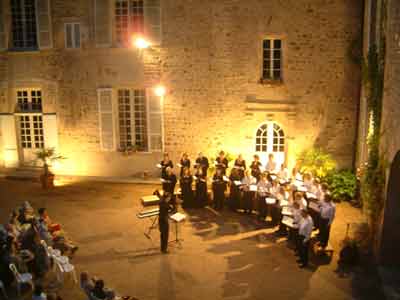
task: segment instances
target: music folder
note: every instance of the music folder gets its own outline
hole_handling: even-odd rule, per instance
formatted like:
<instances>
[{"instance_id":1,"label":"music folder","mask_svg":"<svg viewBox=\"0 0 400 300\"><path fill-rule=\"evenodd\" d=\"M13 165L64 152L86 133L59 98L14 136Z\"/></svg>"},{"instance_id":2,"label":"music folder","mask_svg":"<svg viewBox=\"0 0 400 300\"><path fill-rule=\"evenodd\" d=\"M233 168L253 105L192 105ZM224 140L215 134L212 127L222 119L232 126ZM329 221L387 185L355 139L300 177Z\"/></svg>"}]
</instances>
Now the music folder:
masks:
<instances>
[{"instance_id":1,"label":"music folder","mask_svg":"<svg viewBox=\"0 0 400 300\"><path fill-rule=\"evenodd\" d=\"M317 212L319 212L320 211L320 207L319 207L318 203L314 202L315 201L310 201L308 205L309 208Z\"/></svg>"},{"instance_id":2,"label":"music folder","mask_svg":"<svg viewBox=\"0 0 400 300\"><path fill-rule=\"evenodd\" d=\"M171 219L176 222L178 223L181 222L186 219L186 215L182 213L178 212L170 216L170 220Z\"/></svg>"},{"instance_id":3,"label":"music folder","mask_svg":"<svg viewBox=\"0 0 400 300\"><path fill-rule=\"evenodd\" d=\"M291 216L293 215L293 213L290 208L291 207L285 206L283 207L282 208L282 215Z\"/></svg>"},{"instance_id":4,"label":"music folder","mask_svg":"<svg viewBox=\"0 0 400 300\"><path fill-rule=\"evenodd\" d=\"M291 228L296 228L294 229L298 228L298 225L296 224L294 224L294 219L288 216L283 216L282 220L282 224L283 224Z\"/></svg>"},{"instance_id":5,"label":"music folder","mask_svg":"<svg viewBox=\"0 0 400 300\"><path fill-rule=\"evenodd\" d=\"M250 191L255 192L257 192L257 185L250 185Z\"/></svg>"},{"instance_id":6,"label":"music folder","mask_svg":"<svg viewBox=\"0 0 400 300\"><path fill-rule=\"evenodd\" d=\"M266 203L266 204L270 204L271 205L276 203L276 199L274 198L269 198L269 197L265 199Z\"/></svg>"},{"instance_id":7,"label":"music folder","mask_svg":"<svg viewBox=\"0 0 400 300\"><path fill-rule=\"evenodd\" d=\"M242 182L237 180L235 180L234 183L237 187L238 186L242 185Z\"/></svg>"},{"instance_id":8,"label":"music folder","mask_svg":"<svg viewBox=\"0 0 400 300\"><path fill-rule=\"evenodd\" d=\"M157 164L156 167L161 169L162 167L162 165L161 164Z\"/></svg>"},{"instance_id":9,"label":"music folder","mask_svg":"<svg viewBox=\"0 0 400 300\"><path fill-rule=\"evenodd\" d=\"M284 199L283 198L280 202L280 206L285 207L283 206L288 206L289 205L289 201L288 201Z\"/></svg>"},{"instance_id":10,"label":"music folder","mask_svg":"<svg viewBox=\"0 0 400 300\"><path fill-rule=\"evenodd\" d=\"M303 186L299 186L298 188L297 186L297 191L302 192L307 192L307 188Z\"/></svg>"},{"instance_id":11,"label":"music folder","mask_svg":"<svg viewBox=\"0 0 400 300\"><path fill-rule=\"evenodd\" d=\"M310 192L306 192L306 197L309 199L317 199L317 196L314 194Z\"/></svg>"},{"instance_id":12,"label":"music folder","mask_svg":"<svg viewBox=\"0 0 400 300\"><path fill-rule=\"evenodd\" d=\"M177 166L180 168L182 168L182 164L178 163Z\"/></svg>"},{"instance_id":13,"label":"music folder","mask_svg":"<svg viewBox=\"0 0 400 300\"><path fill-rule=\"evenodd\" d=\"M228 177L224 175L223 178L224 181L229 182L229 181Z\"/></svg>"}]
</instances>

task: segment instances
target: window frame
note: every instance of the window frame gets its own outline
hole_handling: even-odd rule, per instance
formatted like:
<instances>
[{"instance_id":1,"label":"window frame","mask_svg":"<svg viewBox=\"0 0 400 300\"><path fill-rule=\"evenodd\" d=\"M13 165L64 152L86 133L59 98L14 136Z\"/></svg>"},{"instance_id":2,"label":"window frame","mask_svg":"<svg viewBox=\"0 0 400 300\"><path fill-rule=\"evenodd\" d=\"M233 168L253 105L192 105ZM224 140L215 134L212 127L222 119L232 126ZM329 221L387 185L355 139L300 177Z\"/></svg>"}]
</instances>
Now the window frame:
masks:
<instances>
[{"instance_id":1,"label":"window frame","mask_svg":"<svg viewBox=\"0 0 400 300\"><path fill-rule=\"evenodd\" d=\"M117 152L124 152L132 150L136 152L143 153L150 153L149 140L149 133L148 122L149 118L148 91L146 88L140 88L123 87L115 89L116 99L116 120L118 136L117 137ZM131 146L126 145L124 149L121 144L121 137L120 110L120 106L119 95L120 91L129 92L130 132L130 139ZM143 114L143 111L136 111L136 96L135 92L141 93L141 95L145 109L144 113L145 119L141 118L142 120L142 125L145 129L140 132L137 132L136 117L136 113ZM142 134L144 137L144 146L138 146L136 143L138 134ZM123 111L126 113L126 109Z\"/></svg>"},{"instance_id":2,"label":"window frame","mask_svg":"<svg viewBox=\"0 0 400 300\"><path fill-rule=\"evenodd\" d=\"M268 35L261 40L261 64L260 68L261 70L260 83L269 84L282 84L284 81L284 67L286 48L286 39L284 36L276 35ZM275 60L273 56L275 48L270 48L270 54L269 58L270 62L270 74L273 77L268 78L264 77L264 73L265 67L264 63L265 59L264 54L265 49L264 46L264 42L268 39L271 43L271 47L276 39L281 41L280 54L280 78L274 78L273 75L275 69L273 65L274 61Z\"/></svg>"},{"instance_id":3,"label":"window frame","mask_svg":"<svg viewBox=\"0 0 400 300\"><path fill-rule=\"evenodd\" d=\"M64 45L65 49L70 50L78 50L82 48L82 36L81 23L79 22L68 22L64 23ZM68 38L67 33L67 27L70 26L71 26L73 30L71 32L71 36L72 46L74 47L68 47L67 38ZM76 47L76 40L75 35L76 37L76 33L75 26L78 25L79 27L79 47Z\"/></svg>"},{"instance_id":4,"label":"window frame","mask_svg":"<svg viewBox=\"0 0 400 300\"><path fill-rule=\"evenodd\" d=\"M279 123L271 121L272 122L264 122L258 126L255 132L254 139L254 148L255 153L284 153L286 152L287 144L287 136L283 128ZM266 147L266 151L257 151L257 146L262 145L260 146L264 145L261 143L257 143L257 139L259 138L258 133L260 129L266 125L266 129L263 131L267 133L266 140L267 138ZM279 150L282 149L282 151L274 151L274 147L277 145L274 142L274 141L276 129L277 126L277 131L281 131L283 135L278 136L279 141L278 146L279 147L283 147L283 149L279 148ZM280 143L282 139L283 139L283 143Z\"/></svg>"},{"instance_id":5,"label":"window frame","mask_svg":"<svg viewBox=\"0 0 400 300\"><path fill-rule=\"evenodd\" d=\"M15 99L14 104L15 102L15 107L14 111L17 113L29 114L30 113L43 113L43 92L41 88L18 88L16 89L15 90ZM26 92L28 101L27 102L28 108L26 109L21 109L19 104L18 102L19 98L18 93L21 92ZM33 109L33 103L32 99L35 99L39 97L38 95L33 96L32 93L34 92L40 92L40 108L38 109Z\"/></svg>"},{"instance_id":6,"label":"window frame","mask_svg":"<svg viewBox=\"0 0 400 300\"><path fill-rule=\"evenodd\" d=\"M39 40L38 19L37 4L36 0L32 0L33 2L33 10L34 16L33 14L32 24L34 25L35 39L35 45L30 46L26 46L27 40L27 29L26 31L27 25L26 13L25 0L18 0L22 5L20 13L21 14L22 32L22 43L25 45L21 47L15 45L14 23L13 12L13 6L14 5L10 4L10 42L9 47L10 45L10 51L22 52L25 51L37 51L40 49L39 45L40 41Z\"/></svg>"},{"instance_id":7,"label":"window frame","mask_svg":"<svg viewBox=\"0 0 400 300\"><path fill-rule=\"evenodd\" d=\"M129 38L135 35L140 36L145 34L145 9L146 3L145 5L145 0L113 0L112 3L113 7L112 12L113 20L112 25L113 23L113 29L112 31L114 36L113 39L115 44L119 47L129 47L131 42ZM123 2L127 2L127 30L128 40L124 42L119 40L119 36L117 28L118 23L117 20L117 1ZM131 5L132 1L142 1L142 16L141 14L142 21L141 28L141 32L132 32L132 22L133 15L131 15L132 9Z\"/></svg>"}]
</instances>

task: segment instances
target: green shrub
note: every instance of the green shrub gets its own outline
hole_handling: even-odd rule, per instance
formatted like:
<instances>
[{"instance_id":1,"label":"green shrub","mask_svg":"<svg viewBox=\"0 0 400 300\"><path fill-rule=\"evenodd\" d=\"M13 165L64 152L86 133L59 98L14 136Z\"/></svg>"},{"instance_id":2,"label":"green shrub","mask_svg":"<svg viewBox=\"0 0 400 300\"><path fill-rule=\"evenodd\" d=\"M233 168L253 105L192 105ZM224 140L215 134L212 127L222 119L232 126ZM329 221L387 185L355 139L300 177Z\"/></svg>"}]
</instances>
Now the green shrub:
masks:
<instances>
[{"instance_id":1,"label":"green shrub","mask_svg":"<svg viewBox=\"0 0 400 300\"><path fill-rule=\"evenodd\" d=\"M322 179L324 179L328 174L336 169L336 163L332 156L321 149L317 148L310 148L300 153L297 158L301 173L311 173L315 177Z\"/></svg>"},{"instance_id":2,"label":"green shrub","mask_svg":"<svg viewBox=\"0 0 400 300\"><path fill-rule=\"evenodd\" d=\"M332 198L335 200L352 200L355 196L357 185L357 180L355 174L348 170L342 170L342 171L330 173L326 178L326 182L327 182L329 186L329 190L331 191Z\"/></svg>"}]
</instances>

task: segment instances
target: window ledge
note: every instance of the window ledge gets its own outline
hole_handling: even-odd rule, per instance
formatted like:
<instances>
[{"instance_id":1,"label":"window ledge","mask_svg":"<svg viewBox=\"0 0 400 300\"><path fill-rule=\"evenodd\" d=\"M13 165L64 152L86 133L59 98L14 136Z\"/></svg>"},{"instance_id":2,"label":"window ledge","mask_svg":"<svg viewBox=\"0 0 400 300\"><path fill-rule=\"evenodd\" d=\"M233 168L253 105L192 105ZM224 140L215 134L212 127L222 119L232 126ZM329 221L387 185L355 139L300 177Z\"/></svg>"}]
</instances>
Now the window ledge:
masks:
<instances>
[{"instance_id":1,"label":"window ledge","mask_svg":"<svg viewBox=\"0 0 400 300\"><path fill-rule=\"evenodd\" d=\"M259 83L263 85L270 86L282 86L284 84L282 79L274 79L260 78Z\"/></svg>"}]
</instances>

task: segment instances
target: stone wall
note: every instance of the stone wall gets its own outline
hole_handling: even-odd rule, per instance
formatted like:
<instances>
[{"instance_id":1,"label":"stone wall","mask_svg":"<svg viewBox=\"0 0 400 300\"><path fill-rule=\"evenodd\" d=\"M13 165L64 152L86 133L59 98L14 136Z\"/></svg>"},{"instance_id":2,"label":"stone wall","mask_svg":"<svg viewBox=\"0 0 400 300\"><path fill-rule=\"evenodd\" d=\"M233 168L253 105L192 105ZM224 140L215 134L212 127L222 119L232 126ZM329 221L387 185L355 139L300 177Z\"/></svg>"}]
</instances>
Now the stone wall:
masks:
<instances>
[{"instance_id":1,"label":"stone wall","mask_svg":"<svg viewBox=\"0 0 400 300\"><path fill-rule=\"evenodd\" d=\"M294 1L189 1L166 1L164 9L164 34L163 79L169 89L166 105L166 150L178 154L184 150L193 153L199 149L214 155L219 148L234 153L241 152L250 155L254 152L254 135L258 126L268 120L277 121L283 128L288 138L288 159L293 163L295 153L315 144L324 147L334 155L342 166L351 166L355 140L359 75L356 66L352 64L348 56L349 45L361 32L362 7L359 1L312 1L308 0ZM259 83L262 66L262 40L267 37L281 37L284 42L284 57L283 84L278 86L268 86Z\"/></svg>"},{"instance_id":2,"label":"stone wall","mask_svg":"<svg viewBox=\"0 0 400 300\"><path fill-rule=\"evenodd\" d=\"M135 154L127 157L119 153L100 152L97 89L104 87L149 88L160 81L167 87L168 93L164 100L165 148L176 160L184 150L193 156L200 150L213 156L220 148L235 154L241 152L249 160L254 151L255 133L259 125L267 121L275 121L281 125L287 137L287 161L294 164L295 154L312 145L322 146L334 155L342 166L351 167L355 148L357 105L360 78L357 66L352 63L348 55L349 46L361 33L362 1L302 0L270 1L252 0L244 1L224 0L214 1L162 0L162 18L163 46L140 52L134 49L108 48L94 49L94 32L92 0L53 0L52 7L54 49L37 52L22 53L8 52L0 54L0 112L14 112L15 89L23 87L40 87L44 94L44 111L58 113L59 151L68 158L62 169L66 173L128 176L143 170L154 171L154 162L160 158L160 153ZM267 37L281 37L284 42L283 62L283 84L270 86L259 83L262 66L262 40ZM64 23L80 21L82 28L82 50L64 50Z\"/></svg>"},{"instance_id":3,"label":"stone wall","mask_svg":"<svg viewBox=\"0 0 400 300\"><path fill-rule=\"evenodd\" d=\"M400 235L399 230L400 209L398 181L400 177L400 164L398 152L400 151L400 48L400 2L395 0L390 0L387 4L388 13L387 16L386 47L385 86L383 102L382 119L382 129L381 151L388 163L386 200L382 218L382 226L379 234L378 257L381 263L392 265L395 264L400 265L400 259L398 254L400 250Z\"/></svg>"}]
</instances>

